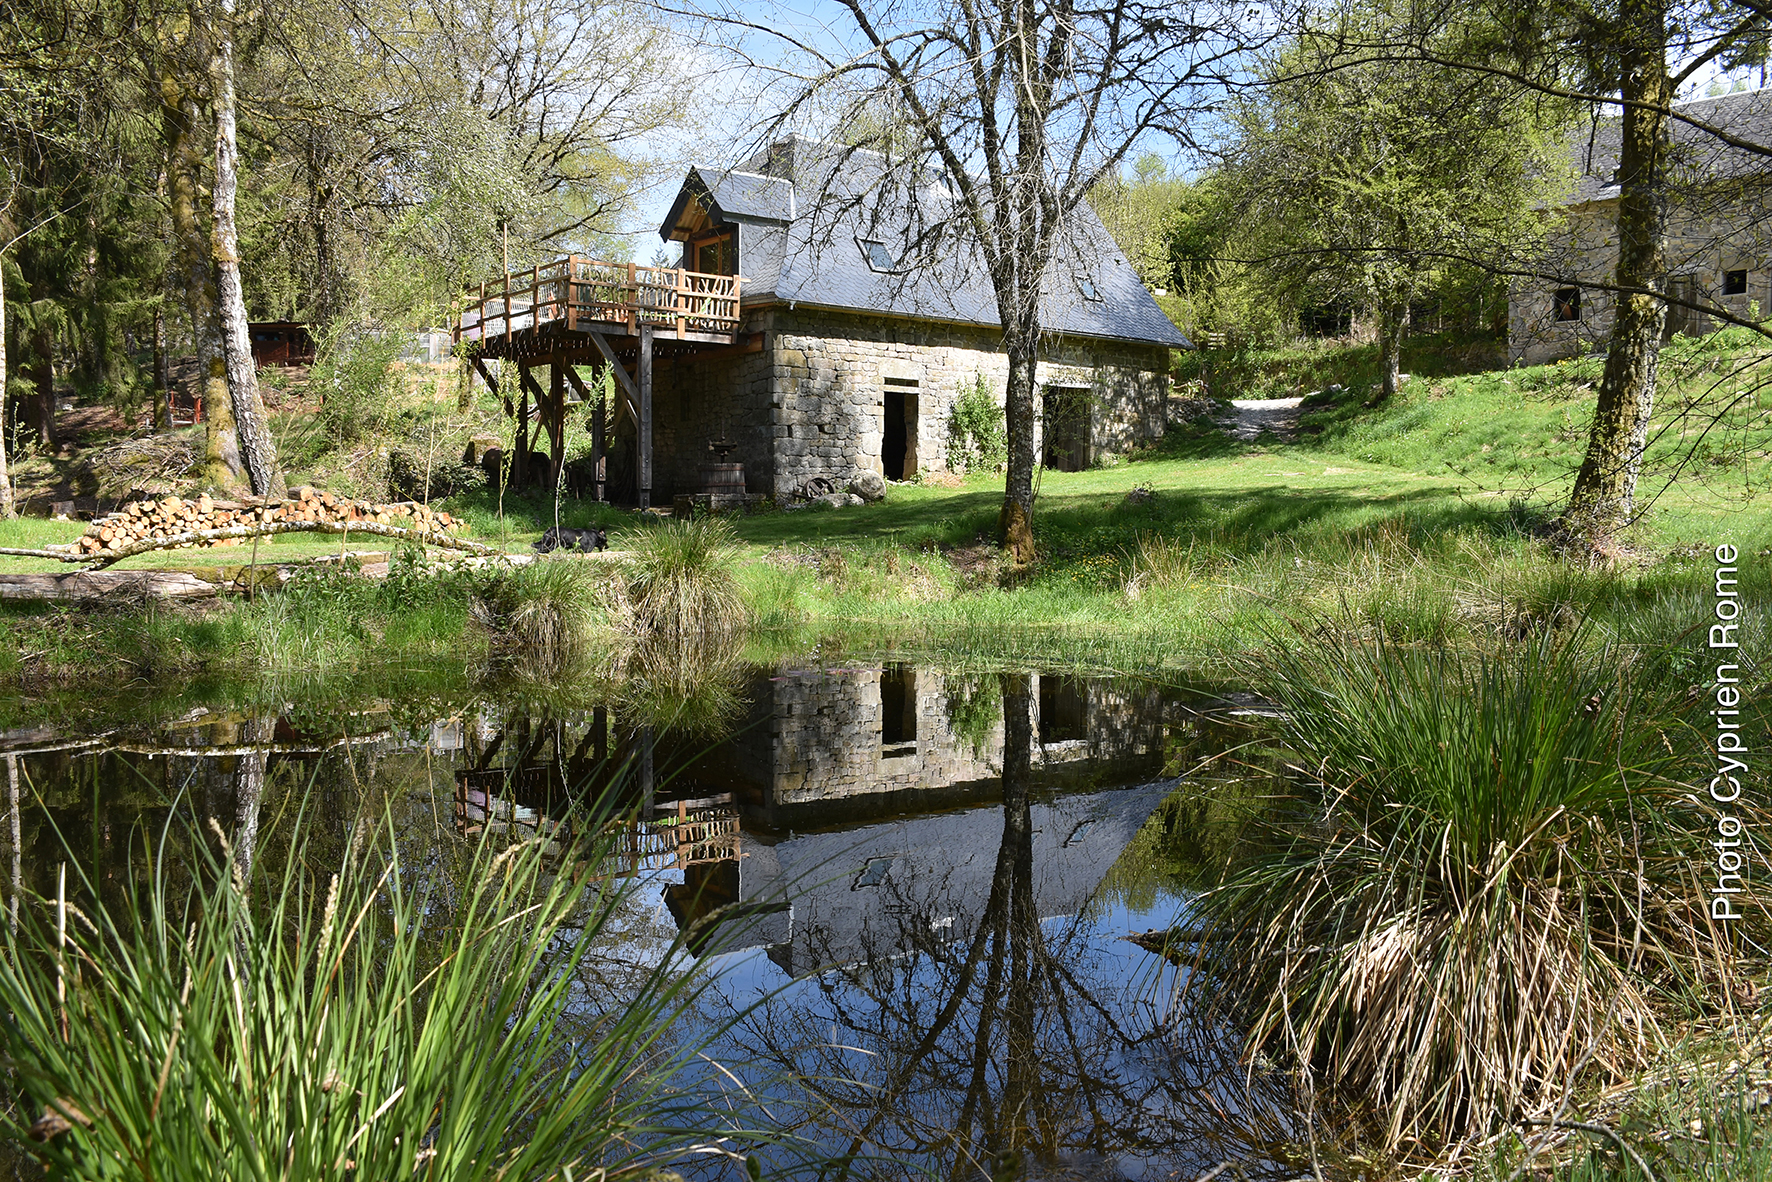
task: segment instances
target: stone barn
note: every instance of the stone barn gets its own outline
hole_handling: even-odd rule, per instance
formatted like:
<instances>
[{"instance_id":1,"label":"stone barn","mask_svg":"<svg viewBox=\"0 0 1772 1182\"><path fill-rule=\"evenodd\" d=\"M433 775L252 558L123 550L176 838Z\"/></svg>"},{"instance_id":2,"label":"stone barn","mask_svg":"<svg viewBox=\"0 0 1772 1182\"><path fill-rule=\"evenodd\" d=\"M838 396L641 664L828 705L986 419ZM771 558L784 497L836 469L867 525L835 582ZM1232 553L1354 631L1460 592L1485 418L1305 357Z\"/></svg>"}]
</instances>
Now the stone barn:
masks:
<instances>
[{"instance_id":1,"label":"stone barn","mask_svg":"<svg viewBox=\"0 0 1772 1182\"><path fill-rule=\"evenodd\" d=\"M912 247L909 218L881 219L868 202L878 158L795 137L728 168L692 167L659 233L682 248L678 267L652 268L570 259L490 283L463 315L456 334L492 382L483 360L498 357L518 367L524 403L532 391L559 458L569 386L589 397L576 366L616 360L621 389L608 440L599 440L601 494L646 504L701 491L738 491L783 498L825 479L840 488L862 471L897 480L947 470L950 413L961 391L983 387L1001 406L1007 372L993 296L982 268L962 245L936 255ZM1079 469L1158 437L1163 430L1172 349L1188 347L1086 204L1048 278L1042 320L1048 335L1037 373L1039 456L1051 468ZM545 364L553 369L548 392L528 372Z\"/></svg>"},{"instance_id":2,"label":"stone barn","mask_svg":"<svg viewBox=\"0 0 1772 1182\"><path fill-rule=\"evenodd\" d=\"M1764 317L1772 307L1772 237L1768 224L1768 158L1765 152L1733 145L1688 121L1707 125L1742 143L1772 146L1772 90L1760 90L1676 104L1671 133L1666 292L1670 300L1665 335L1708 333L1717 323L1702 307L1723 308L1735 315ZM1540 269L1558 278L1515 281L1509 297L1509 354L1512 361L1533 365L1605 349L1615 304L1609 288L1616 276L1620 126L1613 118L1583 129L1570 145L1573 185L1552 211L1559 218Z\"/></svg>"}]
</instances>

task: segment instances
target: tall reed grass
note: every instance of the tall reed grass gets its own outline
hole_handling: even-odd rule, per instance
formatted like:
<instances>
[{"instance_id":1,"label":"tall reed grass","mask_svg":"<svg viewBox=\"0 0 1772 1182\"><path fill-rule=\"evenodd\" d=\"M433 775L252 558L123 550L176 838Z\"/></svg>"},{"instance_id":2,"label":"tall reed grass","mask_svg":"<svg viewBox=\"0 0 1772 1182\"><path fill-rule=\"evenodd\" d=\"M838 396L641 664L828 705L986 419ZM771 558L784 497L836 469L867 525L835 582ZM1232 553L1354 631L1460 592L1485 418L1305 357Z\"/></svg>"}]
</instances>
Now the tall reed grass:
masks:
<instances>
[{"instance_id":1,"label":"tall reed grass","mask_svg":"<svg viewBox=\"0 0 1772 1182\"><path fill-rule=\"evenodd\" d=\"M748 624L749 613L733 570L739 554L737 538L728 524L715 518L665 521L641 536L634 546L636 556L628 579L633 627L638 631L660 637L683 640L738 632Z\"/></svg>"},{"instance_id":2,"label":"tall reed grass","mask_svg":"<svg viewBox=\"0 0 1772 1182\"><path fill-rule=\"evenodd\" d=\"M331 871L310 871L299 843L280 880L248 883L219 862L199 867L191 888L161 859L119 908L79 907L38 899L25 907L0 964L9 1105L3 1129L60 1177L122 1179L638 1179L683 1156L730 1155L721 1116L677 1080L701 1045L675 1023L691 1006L695 987L668 952L650 965L628 963L616 988L608 988L599 951L619 939L630 888L591 879L601 847L578 845L554 860L539 841L470 850L451 874L403 865L391 826L374 827Z\"/></svg>"},{"instance_id":3,"label":"tall reed grass","mask_svg":"<svg viewBox=\"0 0 1772 1182\"><path fill-rule=\"evenodd\" d=\"M1201 979L1245 1030L1249 1051L1289 1064L1302 1087L1319 1088L1357 1109L1384 1148L1440 1145L1488 1135L1502 1118L1543 1105L1591 1068L1627 1073L1656 1054L1672 1007L1715 985L1718 943L1691 865L1710 848L1679 782L1682 750L1701 758L1703 744L1683 732L1665 684L1618 648L1586 645L1578 629L1491 652L1326 637L1279 644L1246 664L1252 683L1284 709L1279 735L1305 791L1265 855L1253 857L1201 900L1201 918L1214 935L1200 946Z\"/></svg>"}]
</instances>

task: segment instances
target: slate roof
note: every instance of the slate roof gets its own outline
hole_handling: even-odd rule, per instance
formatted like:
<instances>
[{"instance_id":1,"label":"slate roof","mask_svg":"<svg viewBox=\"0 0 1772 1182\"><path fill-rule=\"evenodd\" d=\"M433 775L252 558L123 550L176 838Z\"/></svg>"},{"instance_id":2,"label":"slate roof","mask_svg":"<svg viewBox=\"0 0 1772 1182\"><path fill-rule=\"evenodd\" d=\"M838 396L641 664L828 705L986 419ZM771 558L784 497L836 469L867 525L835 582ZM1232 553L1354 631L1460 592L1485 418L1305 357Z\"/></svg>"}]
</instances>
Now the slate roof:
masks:
<instances>
[{"instance_id":1,"label":"slate roof","mask_svg":"<svg viewBox=\"0 0 1772 1182\"><path fill-rule=\"evenodd\" d=\"M979 251L952 240L942 259L896 273L881 273L870 266L863 242L876 239L896 256L915 235L913 227L936 218L949 198L938 184L921 188L918 208L883 214L873 196L881 158L796 137L732 168L693 167L660 232L667 238L689 201L705 194L717 219L739 225L739 271L745 277L744 302L772 300L844 310L992 326L1000 324L992 288ZM1048 332L1181 348L1192 347L1156 303L1086 202L1047 274L1041 324ZM1100 299L1086 298L1086 286Z\"/></svg>"},{"instance_id":2,"label":"slate roof","mask_svg":"<svg viewBox=\"0 0 1772 1182\"><path fill-rule=\"evenodd\" d=\"M1772 157L1728 145L1701 128L1677 118L1669 126L1675 174L1689 183L1744 178L1772 171ZM1620 189L1613 177L1620 161L1621 122L1615 117L1583 127L1572 144L1573 163L1580 175L1564 206L1617 199ZM1675 103L1676 113L1752 143L1772 147L1772 88Z\"/></svg>"}]
</instances>

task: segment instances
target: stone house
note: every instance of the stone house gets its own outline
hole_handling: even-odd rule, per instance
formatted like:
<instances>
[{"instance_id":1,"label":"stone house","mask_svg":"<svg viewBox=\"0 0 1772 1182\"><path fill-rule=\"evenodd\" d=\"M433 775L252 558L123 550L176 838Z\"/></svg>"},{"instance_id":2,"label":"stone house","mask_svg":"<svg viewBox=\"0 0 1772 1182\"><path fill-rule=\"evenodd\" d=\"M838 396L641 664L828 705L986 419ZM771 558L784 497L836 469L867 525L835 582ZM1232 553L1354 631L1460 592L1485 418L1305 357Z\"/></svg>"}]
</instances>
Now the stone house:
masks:
<instances>
[{"instance_id":1,"label":"stone house","mask_svg":"<svg viewBox=\"0 0 1772 1182\"><path fill-rule=\"evenodd\" d=\"M782 497L821 477L842 486L859 470L898 480L949 469L948 427L952 405L963 390L983 384L1001 405L1008 371L991 289L981 266L956 247L941 261L904 268L912 218L881 218L867 199L877 158L794 137L730 168L692 167L660 231L663 239L681 243L683 269L741 277L738 334L748 349L661 359L655 372L654 487L661 495L698 491L711 443L743 468L746 491ZM1053 266L1042 314L1050 338L1038 368L1040 455L1050 467L1083 468L1162 434L1172 349L1188 347L1085 203L1069 247Z\"/></svg>"},{"instance_id":2,"label":"stone house","mask_svg":"<svg viewBox=\"0 0 1772 1182\"><path fill-rule=\"evenodd\" d=\"M1772 146L1772 89L1679 103L1672 127L1666 289L1670 302L1666 334L1708 332L1717 322L1693 304L1722 308L1737 316L1766 315L1772 307L1772 233L1768 233L1768 180L1772 175L1772 157L1738 147L1687 120L1718 129L1731 139ZM1614 118L1584 128L1571 145L1574 182L1564 200L1547 212L1560 218L1541 268L1559 278L1515 281L1509 299L1509 360L1531 365L1605 349L1615 300L1603 287L1613 282L1617 259L1619 124Z\"/></svg>"}]
</instances>

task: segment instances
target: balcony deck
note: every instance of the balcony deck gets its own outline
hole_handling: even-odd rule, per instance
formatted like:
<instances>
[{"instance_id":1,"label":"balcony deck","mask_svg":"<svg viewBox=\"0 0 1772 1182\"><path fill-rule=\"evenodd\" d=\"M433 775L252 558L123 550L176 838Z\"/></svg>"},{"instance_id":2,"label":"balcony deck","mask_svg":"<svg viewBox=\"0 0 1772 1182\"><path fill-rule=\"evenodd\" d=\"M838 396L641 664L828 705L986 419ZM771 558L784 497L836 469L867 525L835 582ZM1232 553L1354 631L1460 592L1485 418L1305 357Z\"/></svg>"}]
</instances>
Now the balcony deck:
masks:
<instances>
[{"instance_id":1,"label":"balcony deck","mask_svg":"<svg viewBox=\"0 0 1772 1182\"><path fill-rule=\"evenodd\" d=\"M644 326L656 337L716 345L731 345L739 327L741 279L737 276L707 274L681 269L606 262L571 256L482 283L476 295L462 309L453 330L458 349L465 342L479 357L516 359L556 351L566 338L596 335L638 338Z\"/></svg>"}]
</instances>

